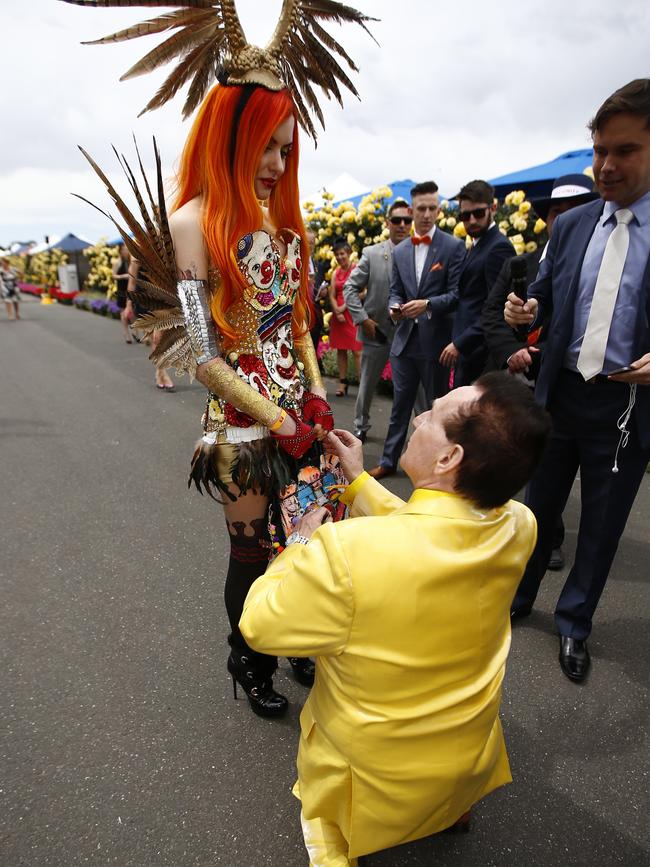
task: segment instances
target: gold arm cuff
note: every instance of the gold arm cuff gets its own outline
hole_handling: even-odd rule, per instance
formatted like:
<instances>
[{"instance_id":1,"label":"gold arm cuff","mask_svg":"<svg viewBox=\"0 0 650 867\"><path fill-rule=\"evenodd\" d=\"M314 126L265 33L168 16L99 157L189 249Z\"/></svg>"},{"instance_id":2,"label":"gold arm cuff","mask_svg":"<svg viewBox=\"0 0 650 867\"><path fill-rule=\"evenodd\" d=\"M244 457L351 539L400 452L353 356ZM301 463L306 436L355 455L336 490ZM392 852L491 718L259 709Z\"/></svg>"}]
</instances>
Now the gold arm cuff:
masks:
<instances>
[{"instance_id":1,"label":"gold arm cuff","mask_svg":"<svg viewBox=\"0 0 650 867\"><path fill-rule=\"evenodd\" d=\"M315 387L324 388L312 339L309 333L295 340L295 348L304 366L304 374L312 391Z\"/></svg>"},{"instance_id":2,"label":"gold arm cuff","mask_svg":"<svg viewBox=\"0 0 650 867\"><path fill-rule=\"evenodd\" d=\"M233 405L237 409L264 425L271 428L279 418L281 411L277 405L265 398L243 381L235 371L227 365L223 359L219 358L200 366L197 371L197 379L212 392Z\"/></svg>"}]
</instances>

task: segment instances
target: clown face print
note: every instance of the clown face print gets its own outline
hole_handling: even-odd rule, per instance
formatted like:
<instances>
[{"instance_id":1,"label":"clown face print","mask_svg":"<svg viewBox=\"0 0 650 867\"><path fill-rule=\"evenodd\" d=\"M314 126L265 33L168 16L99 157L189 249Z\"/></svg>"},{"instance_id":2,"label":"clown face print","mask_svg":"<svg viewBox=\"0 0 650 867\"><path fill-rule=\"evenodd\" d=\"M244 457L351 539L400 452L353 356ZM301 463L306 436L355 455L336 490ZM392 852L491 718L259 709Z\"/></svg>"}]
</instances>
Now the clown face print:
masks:
<instances>
[{"instance_id":1,"label":"clown face print","mask_svg":"<svg viewBox=\"0 0 650 867\"><path fill-rule=\"evenodd\" d=\"M263 363L259 357L252 355L240 354L236 359L228 360L242 380L265 398L269 399L270 395L266 384L268 376ZM248 427L256 423L254 419L239 410L229 402L224 405L224 413L226 424L237 427Z\"/></svg>"},{"instance_id":2,"label":"clown face print","mask_svg":"<svg viewBox=\"0 0 650 867\"><path fill-rule=\"evenodd\" d=\"M269 310L275 303L280 293L280 257L278 248L269 234L260 230L242 237L239 241L237 247L237 257L239 269L248 283L248 288L245 292L246 299L255 309L263 311Z\"/></svg>"},{"instance_id":3,"label":"clown face print","mask_svg":"<svg viewBox=\"0 0 650 867\"><path fill-rule=\"evenodd\" d=\"M262 341L262 355L266 369L272 381L279 385L284 392L289 392L294 399L300 400L304 391L299 372L292 351L292 338L291 321L288 317Z\"/></svg>"},{"instance_id":4,"label":"clown face print","mask_svg":"<svg viewBox=\"0 0 650 867\"><path fill-rule=\"evenodd\" d=\"M291 238L287 240L287 254L285 259L282 263L282 279L284 292L290 300L293 300L299 288L302 266L300 237L292 234Z\"/></svg>"}]
</instances>

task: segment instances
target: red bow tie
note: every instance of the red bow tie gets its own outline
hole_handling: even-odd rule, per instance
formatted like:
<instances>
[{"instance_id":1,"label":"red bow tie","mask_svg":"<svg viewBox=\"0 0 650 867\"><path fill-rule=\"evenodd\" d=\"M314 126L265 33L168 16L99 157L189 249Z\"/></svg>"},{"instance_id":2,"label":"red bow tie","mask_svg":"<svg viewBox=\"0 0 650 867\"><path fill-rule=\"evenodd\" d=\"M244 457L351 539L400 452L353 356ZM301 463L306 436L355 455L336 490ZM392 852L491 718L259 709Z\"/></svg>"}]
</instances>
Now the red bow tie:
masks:
<instances>
[{"instance_id":1,"label":"red bow tie","mask_svg":"<svg viewBox=\"0 0 650 867\"><path fill-rule=\"evenodd\" d=\"M412 244L416 246L422 244L429 245L431 242L431 237L428 235L422 236L412 235L411 240Z\"/></svg>"}]
</instances>

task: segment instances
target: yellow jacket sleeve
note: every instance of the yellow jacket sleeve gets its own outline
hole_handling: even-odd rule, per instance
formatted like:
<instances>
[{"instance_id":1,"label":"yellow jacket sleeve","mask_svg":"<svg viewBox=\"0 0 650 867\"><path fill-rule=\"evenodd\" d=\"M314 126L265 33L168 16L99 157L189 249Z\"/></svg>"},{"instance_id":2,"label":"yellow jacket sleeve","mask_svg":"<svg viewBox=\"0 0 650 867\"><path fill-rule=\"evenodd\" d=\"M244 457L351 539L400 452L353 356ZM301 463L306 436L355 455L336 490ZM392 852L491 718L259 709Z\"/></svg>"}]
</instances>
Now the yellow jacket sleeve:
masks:
<instances>
[{"instance_id":1,"label":"yellow jacket sleeve","mask_svg":"<svg viewBox=\"0 0 650 867\"><path fill-rule=\"evenodd\" d=\"M255 581L247 596L239 626L248 644L256 651L284 656L332 655L340 653L346 645L353 618L353 592L347 560L337 539L336 524L327 524L317 529L308 545L292 544L271 564L266 573Z\"/></svg>"},{"instance_id":2,"label":"yellow jacket sleeve","mask_svg":"<svg viewBox=\"0 0 650 867\"><path fill-rule=\"evenodd\" d=\"M405 505L404 501L389 491L364 471L348 486L341 499L344 503L350 507L350 517L371 516L384 516L390 514Z\"/></svg>"}]
</instances>

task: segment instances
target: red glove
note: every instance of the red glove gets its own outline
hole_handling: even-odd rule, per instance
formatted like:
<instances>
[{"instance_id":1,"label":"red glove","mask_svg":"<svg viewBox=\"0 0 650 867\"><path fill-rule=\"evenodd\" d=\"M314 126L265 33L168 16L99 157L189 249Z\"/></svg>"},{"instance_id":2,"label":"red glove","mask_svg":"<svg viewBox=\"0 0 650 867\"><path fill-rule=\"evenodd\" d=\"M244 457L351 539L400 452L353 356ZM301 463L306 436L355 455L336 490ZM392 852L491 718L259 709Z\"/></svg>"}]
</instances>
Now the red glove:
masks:
<instances>
[{"instance_id":1,"label":"red glove","mask_svg":"<svg viewBox=\"0 0 650 867\"><path fill-rule=\"evenodd\" d=\"M311 392L306 391L303 397L302 416L304 421L316 424L320 424L327 433L333 429L333 414L330 406L325 399Z\"/></svg>"},{"instance_id":2,"label":"red glove","mask_svg":"<svg viewBox=\"0 0 650 867\"><path fill-rule=\"evenodd\" d=\"M283 436L271 431L271 436L277 440L279 446L287 453L295 458L300 458L308 451L315 439L315 433L313 427L301 421L293 411L289 410L285 410L287 414L294 420L296 426L296 430L294 434L289 436Z\"/></svg>"}]
</instances>

